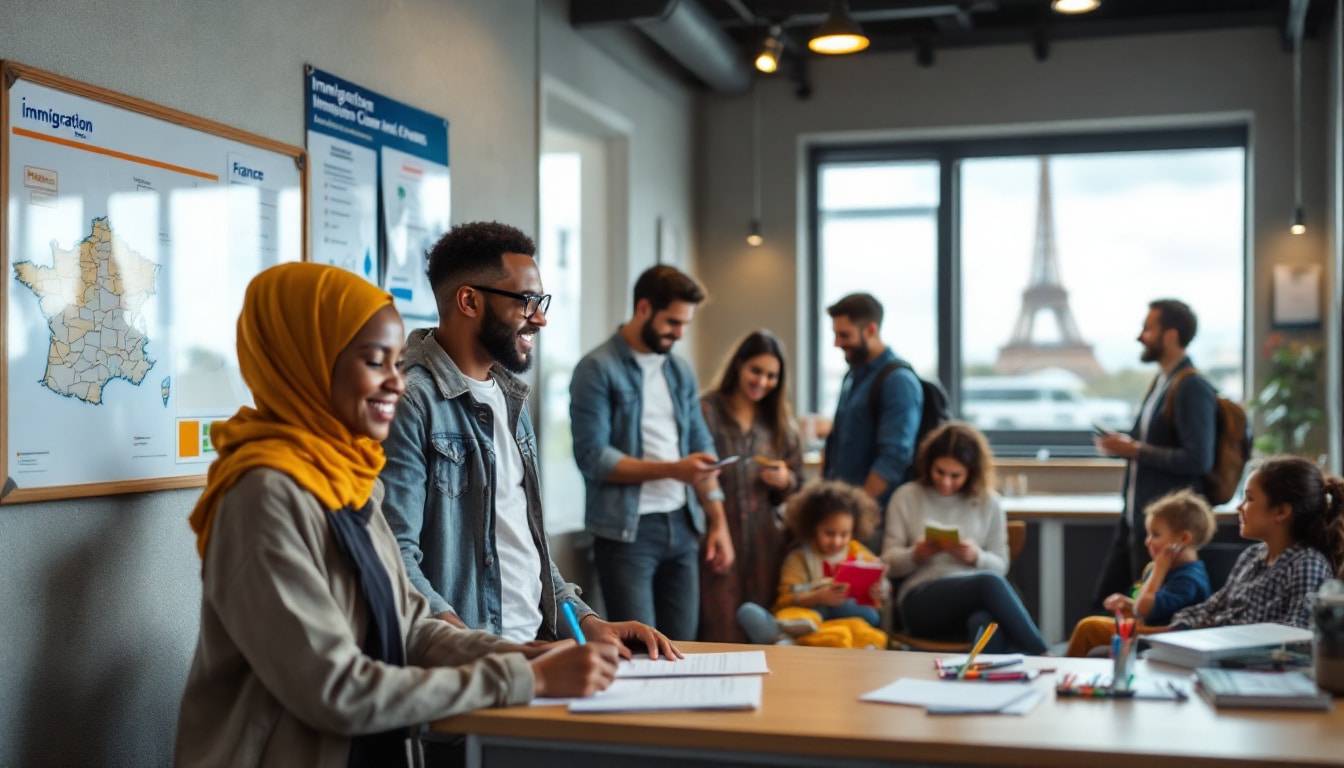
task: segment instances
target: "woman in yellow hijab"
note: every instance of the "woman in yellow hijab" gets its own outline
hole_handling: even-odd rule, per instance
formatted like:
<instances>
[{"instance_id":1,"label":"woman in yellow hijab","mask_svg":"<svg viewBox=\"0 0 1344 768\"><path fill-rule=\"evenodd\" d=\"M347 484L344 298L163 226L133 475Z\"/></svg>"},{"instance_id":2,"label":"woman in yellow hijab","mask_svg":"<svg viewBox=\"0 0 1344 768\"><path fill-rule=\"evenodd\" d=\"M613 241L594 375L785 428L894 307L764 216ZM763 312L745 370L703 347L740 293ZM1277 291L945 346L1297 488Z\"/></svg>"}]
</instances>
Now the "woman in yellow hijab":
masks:
<instances>
[{"instance_id":1,"label":"woman in yellow hijab","mask_svg":"<svg viewBox=\"0 0 1344 768\"><path fill-rule=\"evenodd\" d=\"M400 369L405 330L388 294L346 270L310 263L290 263L266 269L249 284L238 324L238 355L241 372L256 402L213 428L210 436L218 454L191 520L203 561L201 632L180 710L175 758L177 765L286 766L393 766L419 763L414 725L475 708L525 703L535 696L583 696L607 687L615 673L616 645L563 642L548 648L515 645L485 632L457 629L428 615L427 604L407 581L398 546L381 513L382 488L377 476L384 463L382 444L405 384Z\"/></svg>"}]
</instances>

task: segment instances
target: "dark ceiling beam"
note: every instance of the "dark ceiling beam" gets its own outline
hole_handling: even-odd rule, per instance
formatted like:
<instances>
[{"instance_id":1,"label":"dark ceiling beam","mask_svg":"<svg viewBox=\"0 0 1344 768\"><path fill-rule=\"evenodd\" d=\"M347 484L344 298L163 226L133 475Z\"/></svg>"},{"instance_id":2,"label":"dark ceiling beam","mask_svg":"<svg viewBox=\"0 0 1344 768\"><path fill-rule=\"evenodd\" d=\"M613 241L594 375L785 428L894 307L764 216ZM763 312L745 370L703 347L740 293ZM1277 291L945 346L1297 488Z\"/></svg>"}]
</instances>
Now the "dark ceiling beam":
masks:
<instances>
[{"instance_id":1,"label":"dark ceiling beam","mask_svg":"<svg viewBox=\"0 0 1344 768\"><path fill-rule=\"evenodd\" d=\"M936 16L932 18L933 25L942 33L948 33L969 31L974 27L972 16L964 9L958 8L955 13Z\"/></svg>"},{"instance_id":2,"label":"dark ceiling beam","mask_svg":"<svg viewBox=\"0 0 1344 768\"><path fill-rule=\"evenodd\" d=\"M861 25L875 23L965 15L968 12L955 3L939 2L925 5L913 5L899 8L877 9L862 11L851 7L850 16ZM828 13L812 13L792 14L770 21L784 28L799 27L816 27L828 18ZM733 29L749 26L749 23L733 18L724 18L719 20L724 29ZM974 6L995 4L976 3Z\"/></svg>"},{"instance_id":3,"label":"dark ceiling beam","mask_svg":"<svg viewBox=\"0 0 1344 768\"><path fill-rule=\"evenodd\" d=\"M1251 27L1278 27L1282 21L1281 13L1252 11L1197 16L1185 15L1138 19L1072 19L1065 23L1055 22L1049 26L1048 41L1051 45L1062 41L1093 39L1097 38ZM991 27L982 20L974 29L933 35L926 32L904 31L871 27L865 28L873 51L894 51L917 50L921 44L931 44L941 49L992 45L1035 44L1041 34L1035 26L1022 25Z\"/></svg>"}]
</instances>

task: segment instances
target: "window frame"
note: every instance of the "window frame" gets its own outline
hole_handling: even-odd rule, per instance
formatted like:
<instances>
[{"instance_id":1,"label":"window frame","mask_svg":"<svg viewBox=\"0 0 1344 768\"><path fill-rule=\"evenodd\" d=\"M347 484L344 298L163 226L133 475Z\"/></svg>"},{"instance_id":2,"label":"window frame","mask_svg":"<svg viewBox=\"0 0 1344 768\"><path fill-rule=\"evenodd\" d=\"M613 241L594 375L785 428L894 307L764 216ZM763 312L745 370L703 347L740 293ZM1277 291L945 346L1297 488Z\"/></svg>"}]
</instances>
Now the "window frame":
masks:
<instances>
[{"instance_id":1,"label":"window frame","mask_svg":"<svg viewBox=\"0 0 1344 768\"><path fill-rule=\"evenodd\" d=\"M936 312L938 375L949 394L953 412L960 414L962 404L960 271L959 248L959 162L974 158L1107 153L1111 152L1238 148L1244 152L1242 252L1242 335L1244 344L1251 320L1248 308L1251 210L1251 174L1250 125L1245 120L1217 125L1125 131L1108 131L854 143L816 143L807 148L806 228L808 354L812 383L804 409L814 413L819 406L822 356L830 350L824 334L819 334L825 310L821 299L820 226L820 172L823 165L834 163L937 161L939 168L939 194L936 218ZM1096 456L1089 431L1043 430L985 430L997 456L1035 456L1042 447L1057 457ZM1250 359L1242 359L1243 383L1249 377Z\"/></svg>"}]
</instances>

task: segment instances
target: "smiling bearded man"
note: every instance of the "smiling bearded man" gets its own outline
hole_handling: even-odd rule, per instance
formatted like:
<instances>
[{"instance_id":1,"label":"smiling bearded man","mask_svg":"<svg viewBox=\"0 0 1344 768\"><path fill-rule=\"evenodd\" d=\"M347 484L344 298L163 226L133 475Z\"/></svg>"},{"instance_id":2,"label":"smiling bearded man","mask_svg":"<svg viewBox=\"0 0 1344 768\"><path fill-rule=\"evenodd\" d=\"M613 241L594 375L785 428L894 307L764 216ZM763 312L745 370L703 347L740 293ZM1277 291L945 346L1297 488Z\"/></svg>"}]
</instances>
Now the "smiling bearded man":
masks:
<instances>
[{"instance_id":1,"label":"smiling bearded man","mask_svg":"<svg viewBox=\"0 0 1344 768\"><path fill-rule=\"evenodd\" d=\"M563 578L551 559L544 527L538 476L537 442L527 402L529 386L516 376L532 365L536 336L546 325L551 296L544 293L532 239L512 226L484 221L456 226L430 250L428 272L440 315L439 327L414 330L408 338L405 361L407 388L383 446L388 460L380 477L386 489L384 508L413 584L429 601L432 614L457 626L488 631L520 642L556 640L569 631L557 619L560 604L572 602L588 640L621 644L624 639L643 641L653 656L676 653L666 639L644 624L603 622L579 597L579 590Z\"/></svg>"}]
</instances>

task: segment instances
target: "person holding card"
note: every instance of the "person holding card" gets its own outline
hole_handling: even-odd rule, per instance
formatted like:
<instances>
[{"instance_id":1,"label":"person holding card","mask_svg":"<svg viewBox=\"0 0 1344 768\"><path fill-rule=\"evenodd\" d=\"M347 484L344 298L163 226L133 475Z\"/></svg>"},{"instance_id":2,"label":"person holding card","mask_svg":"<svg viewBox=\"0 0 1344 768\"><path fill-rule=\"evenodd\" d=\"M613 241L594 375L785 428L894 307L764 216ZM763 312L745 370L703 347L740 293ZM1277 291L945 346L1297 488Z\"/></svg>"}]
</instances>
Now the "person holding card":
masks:
<instances>
[{"instance_id":1,"label":"person holding card","mask_svg":"<svg viewBox=\"0 0 1344 768\"><path fill-rule=\"evenodd\" d=\"M894 577L904 577L895 597L907 631L923 637L974 640L982 627L996 621L1000 628L985 651L1043 654L1048 647L1012 586L1004 578L1009 566L1005 514L994 490L993 457L984 435L968 424L953 421L942 425L925 438L916 457L916 479L900 487L888 503L882 558Z\"/></svg>"},{"instance_id":2,"label":"person holding card","mask_svg":"<svg viewBox=\"0 0 1344 768\"><path fill-rule=\"evenodd\" d=\"M652 625L674 640L695 638L699 619L700 559L716 571L727 571L735 556L722 509L726 496L717 479L722 468L699 407L695 372L690 363L671 352L707 296L702 286L692 277L667 264L646 269L634 282L632 315L610 338L583 357L574 369L569 393L573 454L586 483L585 528L593 538L593 561L609 617Z\"/></svg>"},{"instance_id":3,"label":"person holding card","mask_svg":"<svg viewBox=\"0 0 1344 768\"><path fill-rule=\"evenodd\" d=\"M769 605L774 595L787 543L778 513L785 500L801 486L802 463L800 435L789 408L786 381L787 363L781 343L771 332L757 329L741 340L725 366L716 387L701 398L700 406L719 457L740 456L741 460L721 469L718 479L724 494L724 514L736 557L732 567L718 572L703 558L700 570L700 641L747 642L747 638L735 616L743 601Z\"/></svg>"}]
</instances>

